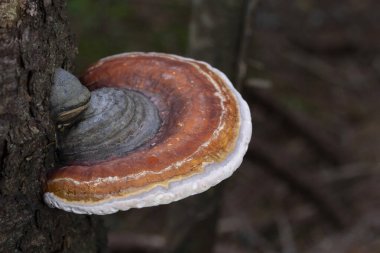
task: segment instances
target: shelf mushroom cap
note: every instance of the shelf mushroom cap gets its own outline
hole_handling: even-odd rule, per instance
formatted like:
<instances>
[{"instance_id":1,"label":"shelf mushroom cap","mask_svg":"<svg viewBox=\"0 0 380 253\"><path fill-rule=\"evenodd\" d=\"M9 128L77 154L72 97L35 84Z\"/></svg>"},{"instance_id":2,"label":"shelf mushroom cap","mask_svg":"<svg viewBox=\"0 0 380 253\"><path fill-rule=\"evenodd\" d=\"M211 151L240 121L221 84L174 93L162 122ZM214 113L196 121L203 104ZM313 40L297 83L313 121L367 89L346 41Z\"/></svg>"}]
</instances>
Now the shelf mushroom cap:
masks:
<instances>
[{"instance_id":1,"label":"shelf mushroom cap","mask_svg":"<svg viewBox=\"0 0 380 253\"><path fill-rule=\"evenodd\" d=\"M100 161L73 162L51 172L48 176L47 189L44 195L44 200L49 206L80 214L110 214L118 211L170 203L207 190L230 176L240 165L251 138L252 129L250 112L247 104L223 73L204 62L178 56L160 53L124 53L102 59L88 69L82 79L85 86L91 90L107 87L127 89L139 92L149 98L157 108L162 123L156 135L142 146L125 154L112 156Z\"/></svg>"}]
</instances>

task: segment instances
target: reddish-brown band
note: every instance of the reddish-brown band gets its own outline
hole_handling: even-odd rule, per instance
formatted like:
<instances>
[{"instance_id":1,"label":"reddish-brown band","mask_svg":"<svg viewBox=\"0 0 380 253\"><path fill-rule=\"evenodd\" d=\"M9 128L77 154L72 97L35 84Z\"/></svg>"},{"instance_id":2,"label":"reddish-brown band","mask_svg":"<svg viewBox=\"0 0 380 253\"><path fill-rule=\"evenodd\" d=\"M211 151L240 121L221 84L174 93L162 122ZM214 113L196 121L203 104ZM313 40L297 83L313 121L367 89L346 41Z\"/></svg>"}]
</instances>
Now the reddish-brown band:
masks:
<instances>
[{"instance_id":1,"label":"reddish-brown band","mask_svg":"<svg viewBox=\"0 0 380 253\"><path fill-rule=\"evenodd\" d=\"M159 109L163 124L157 137L144 147L121 158L116 158L90 165L75 165L59 168L49 175L47 191L69 201L76 201L95 202L121 196L126 196L146 191L158 185L166 185L170 182L186 178L196 173L201 173L206 164L224 160L234 147L239 133L240 122L238 105L233 93L226 85L224 80L206 64L196 61L159 54L147 54L137 53L107 58L90 67L82 79L85 85L91 90L102 87L121 87L140 91L149 96Z\"/></svg>"}]
</instances>

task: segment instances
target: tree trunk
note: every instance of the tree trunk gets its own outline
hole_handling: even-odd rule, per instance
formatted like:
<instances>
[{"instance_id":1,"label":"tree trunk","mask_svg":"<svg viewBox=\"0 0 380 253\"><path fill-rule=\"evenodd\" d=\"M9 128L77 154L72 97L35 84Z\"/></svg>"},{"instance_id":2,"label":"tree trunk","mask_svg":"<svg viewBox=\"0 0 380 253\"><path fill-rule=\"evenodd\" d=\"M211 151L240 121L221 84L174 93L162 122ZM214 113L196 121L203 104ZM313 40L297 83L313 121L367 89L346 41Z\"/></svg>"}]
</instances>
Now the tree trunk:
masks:
<instances>
[{"instance_id":1,"label":"tree trunk","mask_svg":"<svg viewBox=\"0 0 380 253\"><path fill-rule=\"evenodd\" d=\"M246 40L245 27L256 0L192 0L192 19L190 25L189 48L189 56L195 59L205 61L224 72L234 84L240 83L241 68L241 56L245 46ZM168 217L168 244L166 252L185 253L212 252L216 235L217 222L219 218L224 182L202 194L191 197L171 205Z\"/></svg>"},{"instance_id":2,"label":"tree trunk","mask_svg":"<svg viewBox=\"0 0 380 253\"><path fill-rule=\"evenodd\" d=\"M49 98L53 72L56 67L70 68L72 60L76 52L71 35L68 30L67 21L64 11L65 0L1 0L0 5L0 137L0 252L93 252L102 251L105 246L106 238L101 223L98 218L82 215L78 215L48 208L42 201L47 170L54 168L55 146L55 129L49 114Z\"/></svg>"}]
</instances>

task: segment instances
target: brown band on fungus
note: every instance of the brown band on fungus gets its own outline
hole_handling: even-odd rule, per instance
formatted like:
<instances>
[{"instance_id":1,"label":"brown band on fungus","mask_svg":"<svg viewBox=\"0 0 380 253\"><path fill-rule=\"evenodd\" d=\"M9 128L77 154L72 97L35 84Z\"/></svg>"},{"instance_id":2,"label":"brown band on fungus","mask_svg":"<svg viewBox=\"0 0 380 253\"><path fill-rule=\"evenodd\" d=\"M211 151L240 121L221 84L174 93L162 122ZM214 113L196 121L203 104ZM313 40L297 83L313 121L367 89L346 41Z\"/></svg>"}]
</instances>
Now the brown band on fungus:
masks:
<instances>
[{"instance_id":1,"label":"brown band on fungus","mask_svg":"<svg viewBox=\"0 0 380 253\"><path fill-rule=\"evenodd\" d=\"M109 159L93 164L74 164L57 169L49 175L48 190L58 196L69 201L94 202L132 195L147 191L159 185L164 186L171 182L183 179L202 172L206 164L223 161L234 148L239 133L240 121L238 104L234 95L226 84L224 79L220 76L207 65L197 61L160 54L151 54L135 53L106 58L89 68L82 79L83 84L91 90L103 87L112 87L125 88L138 91L149 97L157 107L162 121L162 125L156 137L149 141L144 147L130 153L123 157Z\"/></svg>"}]
</instances>

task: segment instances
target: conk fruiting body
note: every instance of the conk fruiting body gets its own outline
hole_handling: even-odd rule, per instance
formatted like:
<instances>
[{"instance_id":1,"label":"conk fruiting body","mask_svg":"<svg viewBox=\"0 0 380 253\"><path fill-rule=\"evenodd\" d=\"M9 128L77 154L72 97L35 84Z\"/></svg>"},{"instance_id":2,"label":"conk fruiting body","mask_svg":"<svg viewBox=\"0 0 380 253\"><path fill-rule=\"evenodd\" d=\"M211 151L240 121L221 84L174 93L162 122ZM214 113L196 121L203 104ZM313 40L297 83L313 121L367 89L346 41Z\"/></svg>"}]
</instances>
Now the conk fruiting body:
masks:
<instances>
[{"instance_id":1,"label":"conk fruiting body","mask_svg":"<svg viewBox=\"0 0 380 253\"><path fill-rule=\"evenodd\" d=\"M231 175L240 165L251 137L251 119L248 106L225 75L216 69L205 63L173 55L154 53L128 53L104 58L88 69L82 79L84 85L96 95L99 89L107 89L108 95L102 93L100 101L92 98L89 106L80 122L76 123L61 136L60 142L64 166L56 169L49 174L46 192L44 198L48 205L77 213L98 214L109 214L117 211L169 203L205 191Z\"/></svg>"}]
</instances>

